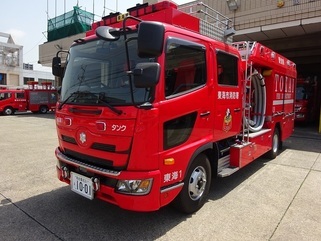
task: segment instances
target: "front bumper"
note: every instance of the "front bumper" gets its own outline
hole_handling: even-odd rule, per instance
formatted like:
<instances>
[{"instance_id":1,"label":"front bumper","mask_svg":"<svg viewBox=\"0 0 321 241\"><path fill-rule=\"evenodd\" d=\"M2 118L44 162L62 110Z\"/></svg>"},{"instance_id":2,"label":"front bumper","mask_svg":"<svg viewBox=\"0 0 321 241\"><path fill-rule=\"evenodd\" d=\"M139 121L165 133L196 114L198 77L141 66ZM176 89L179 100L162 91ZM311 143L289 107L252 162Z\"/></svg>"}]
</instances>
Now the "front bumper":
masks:
<instances>
[{"instance_id":1,"label":"front bumper","mask_svg":"<svg viewBox=\"0 0 321 241\"><path fill-rule=\"evenodd\" d=\"M128 210L137 211L154 211L167 204L172 201L182 188L182 185L178 185L177 188L170 188L161 190L161 174L159 170L139 172L129 171L117 171L96 167L68 157L61 152L58 147L55 152L58 161L56 169L57 169L57 175L59 180L70 185L70 176L65 170L71 171L93 179L98 177L99 181L99 189L94 193L94 197ZM152 186L149 192L145 195L129 194L118 193L116 187L118 180L129 180L131 179L152 179Z\"/></svg>"}]
</instances>

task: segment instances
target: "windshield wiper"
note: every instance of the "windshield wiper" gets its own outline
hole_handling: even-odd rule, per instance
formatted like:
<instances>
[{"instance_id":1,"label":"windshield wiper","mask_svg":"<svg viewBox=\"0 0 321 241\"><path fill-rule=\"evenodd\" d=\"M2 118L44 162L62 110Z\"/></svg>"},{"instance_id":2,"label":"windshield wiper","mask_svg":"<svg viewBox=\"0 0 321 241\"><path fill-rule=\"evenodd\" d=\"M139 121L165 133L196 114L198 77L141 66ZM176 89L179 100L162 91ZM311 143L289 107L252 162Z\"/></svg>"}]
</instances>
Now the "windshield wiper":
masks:
<instances>
[{"instance_id":1,"label":"windshield wiper","mask_svg":"<svg viewBox=\"0 0 321 241\"><path fill-rule=\"evenodd\" d=\"M106 101L104 100L105 96L105 93L103 92L97 93L85 92L85 94L89 94L89 95L97 97L97 101L101 102L102 103L114 112L119 115L120 115L124 112L123 111L118 109L111 105Z\"/></svg>"},{"instance_id":2,"label":"windshield wiper","mask_svg":"<svg viewBox=\"0 0 321 241\"><path fill-rule=\"evenodd\" d=\"M79 95L81 93L80 91L76 91L72 93L71 93L69 97L67 97L63 102L62 101L58 107L58 110L61 110L64 105L72 98L70 97L74 97L75 100Z\"/></svg>"},{"instance_id":3,"label":"windshield wiper","mask_svg":"<svg viewBox=\"0 0 321 241\"><path fill-rule=\"evenodd\" d=\"M99 92L98 99L101 103L103 103L113 111L117 114L120 115L121 115L123 111L116 108L111 105L106 101L104 101L105 95L104 91L103 93L102 91L100 94Z\"/></svg>"},{"instance_id":4,"label":"windshield wiper","mask_svg":"<svg viewBox=\"0 0 321 241\"><path fill-rule=\"evenodd\" d=\"M100 102L102 103L114 112L119 115L123 113L122 110L120 110L111 105L106 101L104 101L105 95L105 93L103 92L98 93L94 93L82 91L77 91L72 93L71 93L69 97L68 97L58 106L58 110L61 110L64 105L72 98L70 97L74 97L74 100L80 96L78 95L87 95L97 97L97 103Z\"/></svg>"}]
</instances>

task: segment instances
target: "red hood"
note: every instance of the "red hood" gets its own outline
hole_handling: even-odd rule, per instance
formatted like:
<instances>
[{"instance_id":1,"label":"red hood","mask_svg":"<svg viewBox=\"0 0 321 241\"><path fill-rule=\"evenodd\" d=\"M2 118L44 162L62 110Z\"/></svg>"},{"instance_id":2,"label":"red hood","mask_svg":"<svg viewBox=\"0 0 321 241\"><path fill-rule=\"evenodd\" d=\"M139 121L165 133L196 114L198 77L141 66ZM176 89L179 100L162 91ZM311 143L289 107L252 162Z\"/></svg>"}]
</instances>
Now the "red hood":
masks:
<instances>
[{"instance_id":1,"label":"red hood","mask_svg":"<svg viewBox=\"0 0 321 241\"><path fill-rule=\"evenodd\" d=\"M121 169L127 166L132 143L137 114L137 108L129 107L122 108L123 112L120 116L105 108L101 108L93 107L94 108L83 107L76 112L69 112L70 108L66 105L61 111L57 111L56 116L56 121L60 147L66 156L85 161L100 167L116 169Z\"/></svg>"}]
</instances>

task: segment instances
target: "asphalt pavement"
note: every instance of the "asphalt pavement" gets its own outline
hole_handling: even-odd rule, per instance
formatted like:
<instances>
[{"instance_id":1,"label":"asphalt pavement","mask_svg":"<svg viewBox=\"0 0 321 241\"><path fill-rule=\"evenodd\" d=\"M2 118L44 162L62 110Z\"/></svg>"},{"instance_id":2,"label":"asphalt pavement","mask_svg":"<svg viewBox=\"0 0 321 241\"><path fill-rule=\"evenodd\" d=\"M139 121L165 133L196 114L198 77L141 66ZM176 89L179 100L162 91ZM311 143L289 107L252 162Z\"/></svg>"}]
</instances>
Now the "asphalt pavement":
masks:
<instances>
[{"instance_id":1,"label":"asphalt pavement","mask_svg":"<svg viewBox=\"0 0 321 241\"><path fill-rule=\"evenodd\" d=\"M198 240L256 240L321 240L321 135L317 131L317 127L297 126L292 136L284 142L282 151L276 159L272 160L261 158L229 177L214 180L208 201L201 210L192 215L184 215L167 206L158 211L146 213L129 212L107 203L97 200L90 201L72 192L68 186L58 181L56 176L54 151L58 143L53 114L38 114L24 113L11 116L0 116L0 241L25 240L129 240Z\"/></svg>"}]
</instances>

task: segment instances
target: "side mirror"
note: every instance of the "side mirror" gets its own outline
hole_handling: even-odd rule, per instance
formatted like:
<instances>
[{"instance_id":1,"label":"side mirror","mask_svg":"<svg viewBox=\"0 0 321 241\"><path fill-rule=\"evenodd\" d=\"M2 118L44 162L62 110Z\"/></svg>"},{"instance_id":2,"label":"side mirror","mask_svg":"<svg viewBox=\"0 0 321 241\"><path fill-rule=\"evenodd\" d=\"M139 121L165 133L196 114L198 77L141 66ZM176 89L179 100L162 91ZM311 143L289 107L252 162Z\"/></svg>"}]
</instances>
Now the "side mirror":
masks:
<instances>
[{"instance_id":1,"label":"side mirror","mask_svg":"<svg viewBox=\"0 0 321 241\"><path fill-rule=\"evenodd\" d=\"M163 51L164 38L165 32L165 28L162 23L156 22L142 22L139 24L138 31L138 37L137 41L138 51L138 56L142 58L148 58L157 57L161 55Z\"/></svg>"},{"instance_id":2,"label":"side mirror","mask_svg":"<svg viewBox=\"0 0 321 241\"><path fill-rule=\"evenodd\" d=\"M61 58L59 57L54 57L52 61L52 74L57 77L62 77L62 73Z\"/></svg>"},{"instance_id":3,"label":"side mirror","mask_svg":"<svg viewBox=\"0 0 321 241\"><path fill-rule=\"evenodd\" d=\"M146 88L155 87L157 84L159 80L160 74L160 65L157 63L138 63L133 71L134 80L134 84L136 88Z\"/></svg>"}]
</instances>

